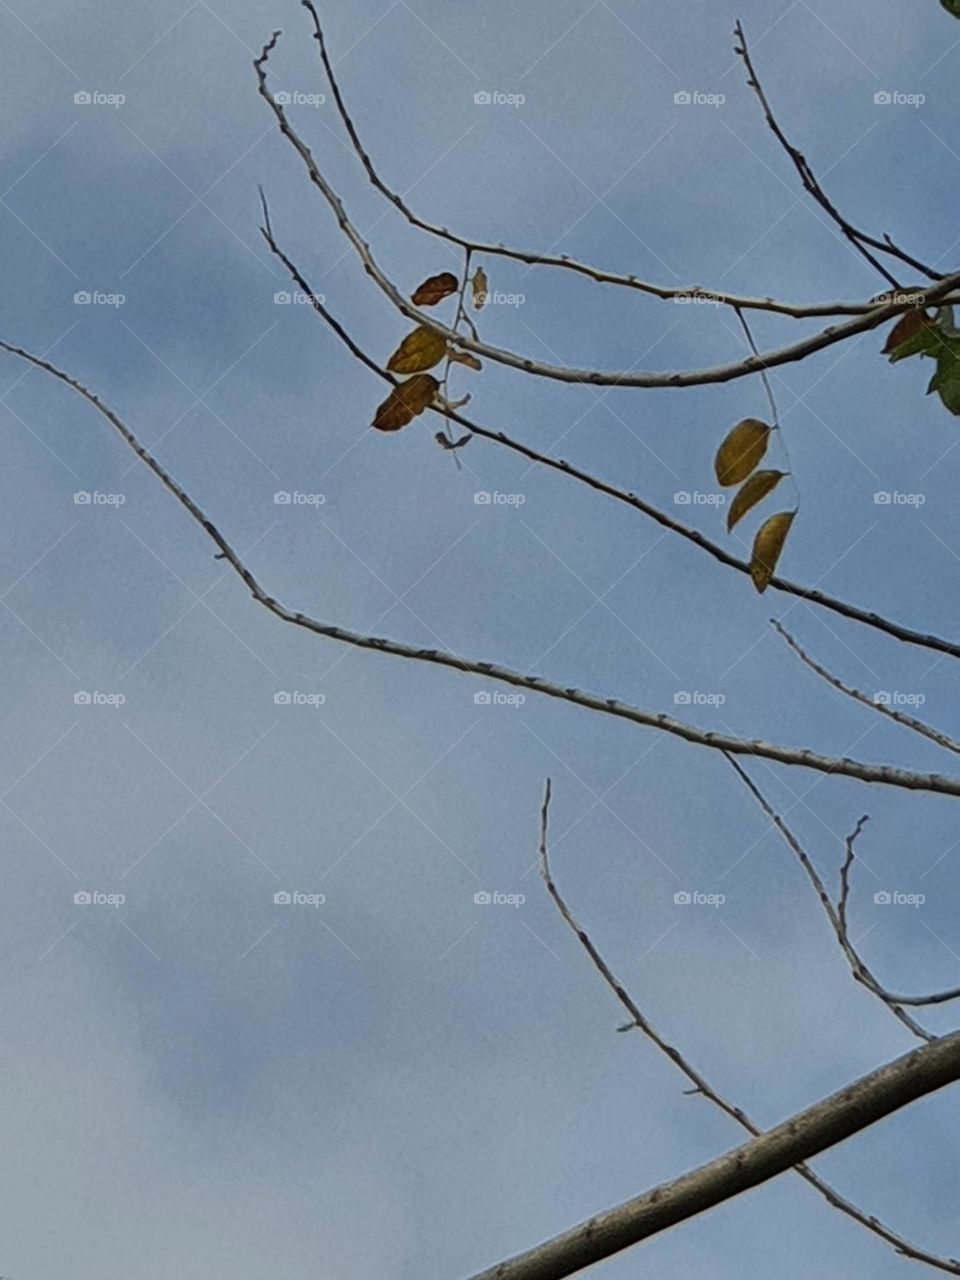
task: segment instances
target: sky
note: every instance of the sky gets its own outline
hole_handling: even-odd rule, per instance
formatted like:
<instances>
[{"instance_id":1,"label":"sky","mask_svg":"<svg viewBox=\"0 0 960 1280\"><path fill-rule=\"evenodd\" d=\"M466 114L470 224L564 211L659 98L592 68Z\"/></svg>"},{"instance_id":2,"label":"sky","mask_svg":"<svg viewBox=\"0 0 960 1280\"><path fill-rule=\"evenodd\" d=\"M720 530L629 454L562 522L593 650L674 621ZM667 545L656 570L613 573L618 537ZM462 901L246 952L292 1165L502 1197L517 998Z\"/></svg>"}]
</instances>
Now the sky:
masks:
<instances>
[{"instance_id":1,"label":"sky","mask_svg":"<svg viewBox=\"0 0 960 1280\"><path fill-rule=\"evenodd\" d=\"M5 663L0 744L2 1135L0 1274L19 1280L465 1277L734 1146L743 1136L636 1033L616 1034L624 1015L549 900L535 868L544 780L552 778L551 859L560 892L654 1025L759 1125L773 1124L914 1044L883 1006L854 983L803 872L721 755L546 698L504 703L483 680L341 646L287 626L258 606L183 510L80 397L7 355L0 360L0 634ZM270 80L382 266L404 291L461 263L453 248L410 227L368 184L337 119L303 8L291 0L102 0L0 3L5 58L0 337L48 357L99 393L225 533L272 596L327 623L515 667L721 731L911 768L956 773L941 750L830 689L790 653L768 624L774 615L836 675L956 733L957 667L751 583L629 509L478 437L453 462L427 417L390 436L368 428L384 390L302 301L259 237L258 184L268 195L277 240L368 352L384 363L409 328L367 276L257 92L251 58L279 27ZM357 0L320 6L341 85L374 162L420 214L469 236L575 257L651 280L813 302L868 299L884 285L804 195L764 123L731 48L738 16L780 119L847 216L947 271L955 266L960 163L953 126L959 27L936 3L691 0L682 10L633 0ZM947 638L956 634L958 422L926 390L921 362L888 365L875 332L772 374L797 517L781 564L785 575ZM853 879L852 932L883 981L911 992L956 985L960 962L956 828L948 801L750 761L746 766L835 891L847 833L867 814ZM711 459L733 423L768 411L756 378L686 390L597 390L531 378L488 362L454 377L476 420L616 482L743 555L758 519L727 536ZM482 339L551 363L610 369L691 369L743 358L735 317L708 305L680 306L503 259L481 259L500 301L477 317ZM597 1268L611 1280L635 1275L896 1278L913 1266L788 1176ZM957 1111L948 1092L891 1119L815 1163L844 1194L925 1248L955 1255ZM817 323L759 315L753 326L762 349L792 341Z\"/></svg>"}]
</instances>

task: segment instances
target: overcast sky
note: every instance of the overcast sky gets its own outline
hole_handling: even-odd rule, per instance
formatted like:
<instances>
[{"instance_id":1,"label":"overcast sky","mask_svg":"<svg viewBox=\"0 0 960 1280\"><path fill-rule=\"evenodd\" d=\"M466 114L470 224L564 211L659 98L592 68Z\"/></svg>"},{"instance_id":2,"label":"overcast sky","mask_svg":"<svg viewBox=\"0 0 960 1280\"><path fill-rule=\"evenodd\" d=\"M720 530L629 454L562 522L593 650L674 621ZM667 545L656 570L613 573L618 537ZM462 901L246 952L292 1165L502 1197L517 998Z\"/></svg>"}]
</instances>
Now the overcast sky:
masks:
<instances>
[{"instance_id":1,"label":"overcast sky","mask_svg":"<svg viewBox=\"0 0 960 1280\"><path fill-rule=\"evenodd\" d=\"M553 871L572 908L656 1026L762 1126L772 1124L913 1044L886 1010L853 983L804 875L722 756L550 700L477 703L493 684L312 638L260 610L187 515L81 399L8 356L0 364L4 500L0 506L2 953L2 1274L17 1280L307 1280L456 1280L733 1146L742 1136L636 1034L545 896L535 865L543 779L553 777ZM300 301L258 236L258 183L268 192L277 239L373 356L384 362L408 328L366 275L257 92L251 58L279 27L270 81L382 264L403 290L462 263L451 247L415 231L368 185L339 124L301 6L290 0L0 2L4 68L0 337L41 352L99 392L216 521L273 596L328 623L520 668L732 733L948 773L943 753L827 689L770 631L772 614L850 684L921 698L924 717L955 733L958 668L751 584L630 510L479 438L453 464L426 417L391 437L368 429L383 388ZM680 10L637 0L356 0L320 6L345 95L383 175L431 220L482 239L563 253L669 285L693 284L806 301L868 298L884 286L804 195L764 123L731 50L738 16L783 123L849 217L945 269L957 266L956 71L960 28L936 3L692 0ZM773 376L801 508L782 562L786 575L940 635L957 635L959 425L925 389L921 362L889 366L875 332ZM947 801L751 763L832 888L856 818L870 814L854 876L853 926L868 961L897 990L956 985L960 971L956 815ZM684 391L600 391L532 379L491 365L455 377L477 420L598 473L742 552L757 523L728 539L711 469L717 443L736 420L768 412L755 379ZM495 259L482 261L501 300L479 317L482 338L549 362L613 369L689 369L742 358L745 342L733 318ZM904 1277L911 1266L789 1177L603 1266L616 1277ZM956 1100L949 1092L890 1120L816 1164L845 1194L927 1248L956 1254ZM811 323L758 316L755 334L766 348L810 332ZM882 892L923 897L920 906L873 901Z\"/></svg>"}]
</instances>

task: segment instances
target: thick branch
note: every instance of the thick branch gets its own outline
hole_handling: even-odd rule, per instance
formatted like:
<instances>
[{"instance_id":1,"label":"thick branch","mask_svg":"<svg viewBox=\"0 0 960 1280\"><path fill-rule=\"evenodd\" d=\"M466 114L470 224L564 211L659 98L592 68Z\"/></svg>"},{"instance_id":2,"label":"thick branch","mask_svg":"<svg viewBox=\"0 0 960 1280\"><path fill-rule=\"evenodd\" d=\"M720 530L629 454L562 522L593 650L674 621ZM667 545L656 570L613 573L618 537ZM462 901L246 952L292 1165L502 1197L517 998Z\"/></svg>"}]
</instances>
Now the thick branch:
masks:
<instances>
[{"instance_id":1,"label":"thick branch","mask_svg":"<svg viewBox=\"0 0 960 1280\"><path fill-rule=\"evenodd\" d=\"M477 1274L472 1280L560 1280L729 1200L845 1140L913 1102L960 1079L960 1032L922 1047L874 1071L759 1136L703 1166L585 1222L524 1253Z\"/></svg>"},{"instance_id":2,"label":"thick branch","mask_svg":"<svg viewBox=\"0 0 960 1280\"><path fill-rule=\"evenodd\" d=\"M539 856L540 873L548 892L565 922L575 935L603 980L629 1015L631 1022L619 1030L637 1029L674 1063L694 1087L687 1091L704 1097L755 1137L763 1132L741 1108L726 1100L685 1057L682 1053L662 1037L610 969L586 931L573 915L554 882L550 868L547 838L552 783L547 779L541 813ZM900 1254L950 1274L960 1275L960 1262L929 1253L905 1240L873 1216L866 1213L844 1197L810 1169L808 1165L802 1163L793 1167L795 1172L818 1191L829 1204L890 1245ZM847 842L851 849L855 835Z\"/></svg>"}]
</instances>

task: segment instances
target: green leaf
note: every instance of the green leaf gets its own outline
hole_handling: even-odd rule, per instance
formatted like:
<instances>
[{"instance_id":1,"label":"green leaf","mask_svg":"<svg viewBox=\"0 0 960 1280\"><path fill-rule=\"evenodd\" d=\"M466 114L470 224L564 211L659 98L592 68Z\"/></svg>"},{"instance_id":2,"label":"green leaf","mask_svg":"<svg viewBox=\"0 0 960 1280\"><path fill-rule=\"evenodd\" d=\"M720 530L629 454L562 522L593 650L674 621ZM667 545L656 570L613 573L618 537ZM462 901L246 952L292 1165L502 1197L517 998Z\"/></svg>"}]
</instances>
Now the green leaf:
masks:
<instances>
[{"instance_id":1,"label":"green leaf","mask_svg":"<svg viewBox=\"0 0 960 1280\"><path fill-rule=\"evenodd\" d=\"M960 0L941 0L941 4L944 9L955 17L960 18Z\"/></svg>"},{"instance_id":2,"label":"green leaf","mask_svg":"<svg viewBox=\"0 0 960 1280\"><path fill-rule=\"evenodd\" d=\"M956 340L946 346L940 353L937 360L937 370L929 385L927 395L936 392L947 409L955 415L960 415L960 343Z\"/></svg>"}]
</instances>

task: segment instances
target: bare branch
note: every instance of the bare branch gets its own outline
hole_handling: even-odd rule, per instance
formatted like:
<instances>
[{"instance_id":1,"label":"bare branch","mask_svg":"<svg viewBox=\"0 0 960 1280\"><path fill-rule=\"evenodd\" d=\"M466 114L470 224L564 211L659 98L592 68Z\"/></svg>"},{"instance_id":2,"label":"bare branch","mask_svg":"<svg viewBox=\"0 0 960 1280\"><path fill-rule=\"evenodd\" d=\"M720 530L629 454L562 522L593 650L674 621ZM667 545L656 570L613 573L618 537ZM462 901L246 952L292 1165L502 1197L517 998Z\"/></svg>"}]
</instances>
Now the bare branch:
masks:
<instances>
[{"instance_id":1,"label":"bare branch","mask_svg":"<svg viewBox=\"0 0 960 1280\"><path fill-rule=\"evenodd\" d=\"M547 778L541 811L539 855L540 873L548 892L565 922L575 935L604 981L631 1018L627 1028L635 1027L677 1066L695 1088L686 1092L703 1096L755 1137L763 1132L743 1110L726 1100L678 1050L663 1039L610 969L581 924L576 920L556 886L550 869L548 849L548 829L552 782ZM917 1247L895 1233L873 1216L867 1214L839 1193L804 1164L794 1165L794 1171L818 1191L829 1204L895 1248L898 1253L950 1274L960 1275L960 1262L935 1255ZM852 839L859 834L859 826Z\"/></svg>"},{"instance_id":2,"label":"bare branch","mask_svg":"<svg viewBox=\"0 0 960 1280\"><path fill-rule=\"evenodd\" d=\"M220 531L123 422L97 395L49 362L0 339L0 348L25 360L73 389L98 411L216 544L222 556L247 586L255 600L281 620L340 643L463 672L522 689L669 734L699 746L736 755L746 755L844 777L906 789L960 797L960 778L914 772L887 765L866 763L846 758L824 756L811 750L737 738L688 725L665 714L647 711L613 698L555 684L537 676L523 674L499 664L471 659L441 650L429 650L396 641L357 633L290 609L267 594Z\"/></svg>"},{"instance_id":3,"label":"bare branch","mask_svg":"<svg viewBox=\"0 0 960 1280\"><path fill-rule=\"evenodd\" d=\"M527 265L564 269L601 283L624 287L664 300L703 298L736 308L772 312L795 318L807 318L866 314L875 306L874 302L857 303L789 304L770 298L745 297L718 290L695 286L683 288L661 286L640 280L636 276L610 272L576 261L565 255L557 256L472 240L430 222L418 215L398 192L387 184L376 168L360 137L354 121L348 109L331 61L318 11L312 0L302 0L303 5L311 14L320 57L340 116L358 158L372 185L385 196L412 225L458 248L480 255L510 259Z\"/></svg>"},{"instance_id":4,"label":"bare branch","mask_svg":"<svg viewBox=\"0 0 960 1280\"><path fill-rule=\"evenodd\" d=\"M894 316L916 307L913 298L897 299L878 305L867 314L828 328L785 347L737 362L711 368L680 372L634 373L630 371L611 372L550 365L505 349L494 347L444 326L437 319L414 306L380 268L371 251L348 216L342 200L321 173L311 152L289 122L283 107L267 89L265 65L281 34L276 31L254 62L260 95L274 113L281 131L302 158L314 186L320 191L368 274L402 315L441 335L452 345L528 374L565 383L628 388L668 388L723 383L758 373L762 369L800 361L819 351L876 328ZM933 306L960 285L960 272L942 279L926 293L926 303Z\"/></svg>"},{"instance_id":5,"label":"bare branch","mask_svg":"<svg viewBox=\"0 0 960 1280\"><path fill-rule=\"evenodd\" d=\"M943 732L908 714L877 701L856 688L847 685L828 671L811 657L777 620L771 618L771 624L801 661L829 684L846 696L868 707L875 712L934 742L954 754L960 754L960 743Z\"/></svg>"},{"instance_id":6,"label":"bare branch","mask_svg":"<svg viewBox=\"0 0 960 1280\"><path fill-rule=\"evenodd\" d=\"M912 1018L875 978L850 941L845 921L833 904L821 878L794 834L738 762L729 756L729 762L796 857L815 890L850 967L854 978L875 995L910 1032L918 1038L930 1042L937 1038ZM843 881L853 854L853 847L868 819L866 816L860 819L854 832L847 840L847 861L841 877ZM845 908L845 897L842 890L841 897Z\"/></svg>"},{"instance_id":7,"label":"bare branch","mask_svg":"<svg viewBox=\"0 0 960 1280\"><path fill-rule=\"evenodd\" d=\"M747 84L756 94L768 126L794 165L805 189L827 213L856 251L896 289L900 287L896 279L865 246L868 245L907 264L932 280L944 280L944 274L929 267L897 246L888 235L880 240L858 229L842 215L826 194L803 154L789 142L778 123L753 65L742 24L737 20L734 33L739 42L734 51L741 57L748 75Z\"/></svg>"}]
</instances>

